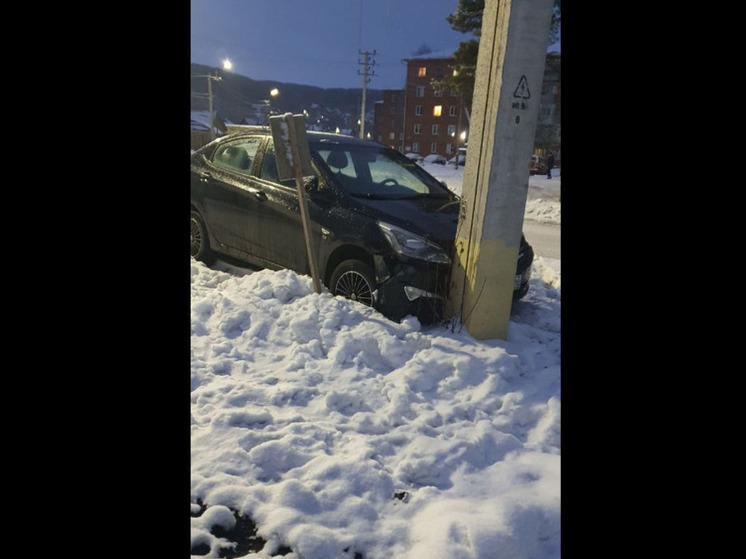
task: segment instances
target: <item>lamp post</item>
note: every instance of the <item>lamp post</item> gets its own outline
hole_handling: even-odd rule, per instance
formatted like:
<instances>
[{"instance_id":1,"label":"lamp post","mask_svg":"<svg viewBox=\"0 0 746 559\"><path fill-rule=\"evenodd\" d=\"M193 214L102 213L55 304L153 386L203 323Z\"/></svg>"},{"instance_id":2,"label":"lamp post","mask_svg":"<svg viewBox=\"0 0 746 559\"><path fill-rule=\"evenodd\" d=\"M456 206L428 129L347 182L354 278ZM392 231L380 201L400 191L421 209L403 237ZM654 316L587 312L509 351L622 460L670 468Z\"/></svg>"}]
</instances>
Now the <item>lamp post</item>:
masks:
<instances>
[{"instance_id":1,"label":"lamp post","mask_svg":"<svg viewBox=\"0 0 746 559\"><path fill-rule=\"evenodd\" d=\"M207 76L208 84L208 116L209 132L210 142L215 138L214 129L213 104L212 81L220 81L221 77L217 73L214 76L210 75Z\"/></svg>"},{"instance_id":2,"label":"lamp post","mask_svg":"<svg viewBox=\"0 0 746 559\"><path fill-rule=\"evenodd\" d=\"M213 107L213 102L212 81L220 81L221 79L216 70L215 75L202 76L207 78L208 82L208 107L209 119L208 117L209 125L210 139L211 141L215 138L215 133ZM232 69L232 62L227 58L222 61L222 66L224 70L229 71Z\"/></svg>"},{"instance_id":3,"label":"lamp post","mask_svg":"<svg viewBox=\"0 0 746 559\"><path fill-rule=\"evenodd\" d=\"M463 103L463 94L461 91L459 94L459 99L457 127L456 133L461 137L457 136L456 143L456 148L455 167L458 168L459 164L459 150L460 146L459 139L463 139L465 136L465 132L460 132L461 128L461 118ZM454 69L454 77L459 73Z\"/></svg>"}]
</instances>

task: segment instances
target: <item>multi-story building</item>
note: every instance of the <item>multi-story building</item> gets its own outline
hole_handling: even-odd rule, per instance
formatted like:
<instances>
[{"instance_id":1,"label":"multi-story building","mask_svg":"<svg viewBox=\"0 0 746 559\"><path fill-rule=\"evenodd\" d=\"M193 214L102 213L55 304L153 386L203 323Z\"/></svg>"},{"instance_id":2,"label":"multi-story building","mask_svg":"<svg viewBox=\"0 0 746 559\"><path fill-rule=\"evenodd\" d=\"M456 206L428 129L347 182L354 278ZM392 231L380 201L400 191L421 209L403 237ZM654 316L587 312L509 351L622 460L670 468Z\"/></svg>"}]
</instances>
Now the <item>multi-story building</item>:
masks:
<instances>
[{"instance_id":1,"label":"multi-story building","mask_svg":"<svg viewBox=\"0 0 746 559\"><path fill-rule=\"evenodd\" d=\"M453 51L437 53L430 53L403 60L407 65L405 90L384 90L382 101L375 106L374 134L376 141L395 148L406 154L414 153L423 157L434 153L449 159L456 154L458 147L463 146L468 128L468 107L460 95L449 90L442 90L436 86L437 81L452 73Z\"/></svg>"},{"instance_id":2,"label":"multi-story building","mask_svg":"<svg viewBox=\"0 0 746 559\"><path fill-rule=\"evenodd\" d=\"M416 153L423 157L432 154L437 154L449 159L456 155L459 146L463 145L468 125L468 120L465 113L465 103L457 92L437 87L437 81L453 74L453 51L442 53L430 53L404 60L407 65L406 84L404 93L405 101L401 149L403 153Z\"/></svg>"},{"instance_id":3,"label":"multi-story building","mask_svg":"<svg viewBox=\"0 0 746 559\"><path fill-rule=\"evenodd\" d=\"M374 140L393 147L406 154L415 153L423 157L434 153L450 160L468 141L469 118L471 99L462 98L457 92L443 91L436 87L437 81L453 73L453 51L420 55L405 60L407 67L405 90L384 90L383 99L374 106ZM561 145L560 108L560 56L558 52L548 52L535 139L535 153L544 156L549 149L555 153L555 158L559 159Z\"/></svg>"},{"instance_id":4,"label":"multi-story building","mask_svg":"<svg viewBox=\"0 0 746 559\"><path fill-rule=\"evenodd\" d=\"M555 158L555 165L559 167L561 156L561 57L558 52L554 51L547 54L536 131L534 147L534 154L544 157L551 151Z\"/></svg>"},{"instance_id":5,"label":"multi-story building","mask_svg":"<svg viewBox=\"0 0 746 559\"><path fill-rule=\"evenodd\" d=\"M382 90L382 100L378 102L374 105L374 114L373 137L378 142L403 152L402 146L405 99L403 90Z\"/></svg>"}]
</instances>

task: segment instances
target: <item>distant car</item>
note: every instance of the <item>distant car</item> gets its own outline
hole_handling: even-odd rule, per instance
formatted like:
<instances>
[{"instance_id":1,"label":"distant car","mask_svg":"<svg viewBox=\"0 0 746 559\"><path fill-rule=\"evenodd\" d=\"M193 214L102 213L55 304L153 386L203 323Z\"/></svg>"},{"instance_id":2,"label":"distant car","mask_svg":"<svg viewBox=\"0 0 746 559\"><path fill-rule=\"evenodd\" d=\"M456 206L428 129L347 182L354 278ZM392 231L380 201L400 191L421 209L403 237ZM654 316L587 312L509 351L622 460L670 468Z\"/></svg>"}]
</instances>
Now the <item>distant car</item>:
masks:
<instances>
[{"instance_id":1,"label":"distant car","mask_svg":"<svg viewBox=\"0 0 746 559\"><path fill-rule=\"evenodd\" d=\"M540 174L547 175L547 167L545 162L543 158L537 155L532 155L530 165L530 175Z\"/></svg>"},{"instance_id":2,"label":"distant car","mask_svg":"<svg viewBox=\"0 0 746 559\"><path fill-rule=\"evenodd\" d=\"M413 161L415 161L419 160L421 156L419 154L410 152L411 153L404 154L406 155L404 156Z\"/></svg>"},{"instance_id":3,"label":"distant car","mask_svg":"<svg viewBox=\"0 0 746 559\"><path fill-rule=\"evenodd\" d=\"M456 165L457 161L459 166L463 166L466 161L466 147L462 147L458 149L458 155L453 157L449 159L447 163L450 165Z\"/></svg>"},{"instance_id":4,"label":"distant car","mask_svg":"<svg viewBox=\"0 0 746 559\"><path fill-rule=\"evenodd\" d=\"M401 153L375 142L341 135L307 131L314 176L305 178L311 233L320 281L336 296L342 296L373 307L395 321L412 314L423 323L433 323L443 318L460 208L460 198L422 168ZM244 130L220 137L191 154L191 256L210 264L220 254L269 269L290 269L302 274L311 275L295 179L279 181L271 132L268 127L247 126ZM522 236L513 297L520 298L527 292L534 252Z\"/></svg>"},{"instance_id":5,"label":"distant car","mask_svg":"<svg viewBox=\"0 0 746 559\"><path fill-rule=\"evenodd\" d=\"M438 154L430 154L424 157L424 162L427 163L432 163L445 165L446 163L446 159L442 156Z\"/></svg>"}]
</instances>

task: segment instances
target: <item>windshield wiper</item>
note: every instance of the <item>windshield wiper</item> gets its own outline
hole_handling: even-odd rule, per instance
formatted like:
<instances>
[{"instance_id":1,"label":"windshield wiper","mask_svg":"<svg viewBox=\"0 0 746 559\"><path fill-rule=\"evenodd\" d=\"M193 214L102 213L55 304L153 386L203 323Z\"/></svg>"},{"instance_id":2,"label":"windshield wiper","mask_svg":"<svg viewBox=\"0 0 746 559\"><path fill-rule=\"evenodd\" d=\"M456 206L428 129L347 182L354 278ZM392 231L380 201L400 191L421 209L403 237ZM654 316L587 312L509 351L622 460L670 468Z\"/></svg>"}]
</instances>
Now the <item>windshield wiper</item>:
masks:
<instances>
[{"instance_id":1,"label":"windshield wiper","mask_svg":"<svg viewBox=\"0 0 746 559\"><path fill-rule=\"evenodd\" d=\"M443 205L436 210L436 212L440 212L444 210L446 208L451 206L455 204L459 204L460 203L460 199L456 199L448 202Z\"/></svg>"},{"instance_id":2,"label":"windshield wiper","mask_svg":"<svg viewBox=\"0 0 746 559\"><path fill-rule=\"evenodd\" d=\"M379 200L404 200L424 198L441 199L446 199L449 197L447 196L434 195L429 193L413 193L409 194L405 193L399 194L389 193L385 194L381 193L350 193L351 196L355 197Z\"/></svg>"},{"instance_id":3,"label":"windshield wiper","mask_svg":"<svg viewBox=\"0 0 746 559\"><path fill-rule=\"evenodd\" d=\"M376 200L399 199L399 197L393 196L389 194L367 193L357 193L349 192L350 196L358 198L372 199Z\"/></svg>"}]
</instances>

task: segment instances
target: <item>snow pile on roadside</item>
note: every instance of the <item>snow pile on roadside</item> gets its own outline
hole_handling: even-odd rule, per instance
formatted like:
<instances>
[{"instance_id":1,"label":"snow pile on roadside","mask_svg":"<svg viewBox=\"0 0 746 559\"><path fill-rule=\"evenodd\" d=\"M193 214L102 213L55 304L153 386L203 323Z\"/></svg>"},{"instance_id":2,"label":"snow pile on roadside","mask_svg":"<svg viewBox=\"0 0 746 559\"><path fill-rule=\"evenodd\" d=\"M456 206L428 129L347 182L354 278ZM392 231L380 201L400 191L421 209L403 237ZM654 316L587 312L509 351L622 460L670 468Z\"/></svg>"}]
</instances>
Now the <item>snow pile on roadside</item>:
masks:
<instances>
[{"instance_id":1,"label":"snow pile on roadside","mask_svg":"<svg viewBox=\"0 0 746 559\"><path fill-rule=\"evenodd\" d=\"M470 557L474 558L557 559L560 555L560 275L549 262L537 257L528 295L514 306L507 340L479 341L444 327L423 327L413 317L396 324L362 304L314 292L311 278L286 271L218 271L192 260L191 334L192 498L206 505L204 513L192 519L192 543L209 547L206 557L219 557L221 548L233 545L209 527L234 523L231 510L252 517L267 544L255 557L266 558L286 546L292 549L286 559L351 559L359 552L365 559Z\"/></svg>"}]
</instances>

